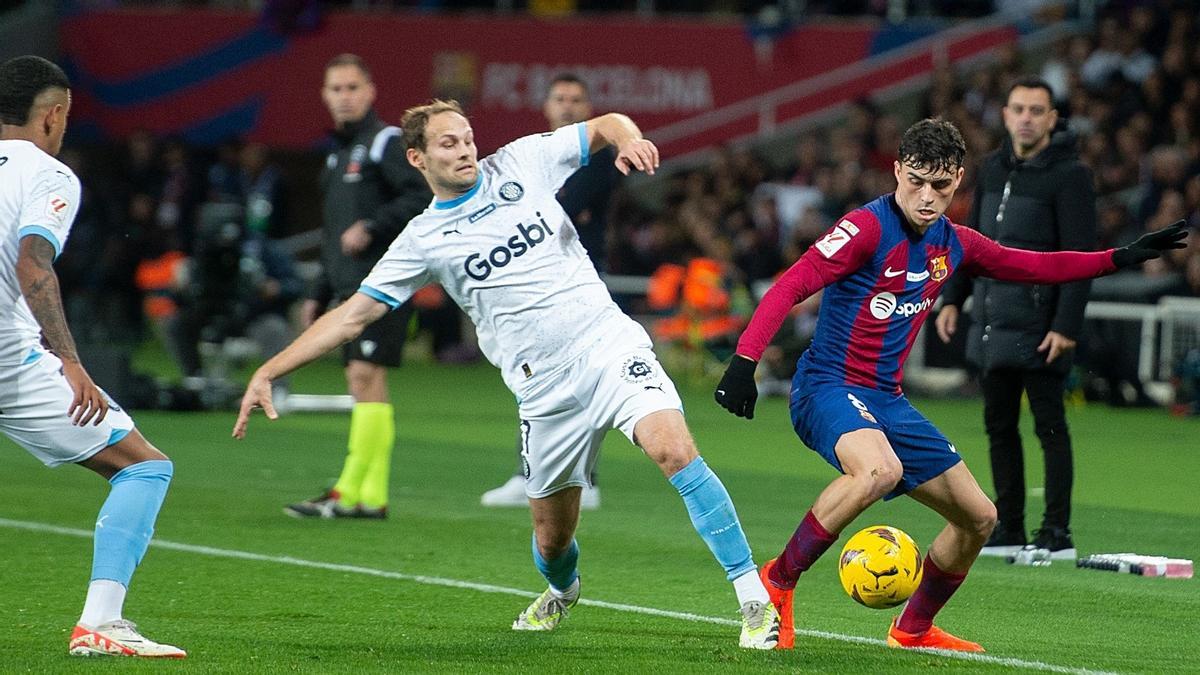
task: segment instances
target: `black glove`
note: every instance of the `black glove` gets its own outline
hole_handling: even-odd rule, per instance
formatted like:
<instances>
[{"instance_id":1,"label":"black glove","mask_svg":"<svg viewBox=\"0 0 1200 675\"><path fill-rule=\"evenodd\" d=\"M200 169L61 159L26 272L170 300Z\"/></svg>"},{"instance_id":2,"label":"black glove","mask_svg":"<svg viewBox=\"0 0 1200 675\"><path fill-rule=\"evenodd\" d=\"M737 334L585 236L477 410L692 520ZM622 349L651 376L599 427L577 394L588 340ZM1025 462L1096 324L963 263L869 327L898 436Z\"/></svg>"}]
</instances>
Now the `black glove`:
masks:
<instances>
[{"instance_id":1,"label":"black glove","mask_svg":"<svg viewBox=\"0 0 1200 675\"><path fill-rule=\"evenodd\" d=\"M1182 249L1187 247L1183 241L1188 235L1188 231L1185 227L1186 221L1180 220L1165 228L1144 235L1125 247L1115 249L1112 255L1112 262L1119 269L1139 264L1162 256L1164 251L1171 249Z\"/></svg>"},{"instance_id":2,"label":"black glove","mask_svg":"<svg viewBox=\"0 0 1200 675\"><path fill-rule=\"evenodd\" d=\"M726 370L715 391L715 399L717 403L737 416L752 419L757 396L757 388L754 377L757 363L749 358L735 354Z\"/></svg>"}]
</instances>

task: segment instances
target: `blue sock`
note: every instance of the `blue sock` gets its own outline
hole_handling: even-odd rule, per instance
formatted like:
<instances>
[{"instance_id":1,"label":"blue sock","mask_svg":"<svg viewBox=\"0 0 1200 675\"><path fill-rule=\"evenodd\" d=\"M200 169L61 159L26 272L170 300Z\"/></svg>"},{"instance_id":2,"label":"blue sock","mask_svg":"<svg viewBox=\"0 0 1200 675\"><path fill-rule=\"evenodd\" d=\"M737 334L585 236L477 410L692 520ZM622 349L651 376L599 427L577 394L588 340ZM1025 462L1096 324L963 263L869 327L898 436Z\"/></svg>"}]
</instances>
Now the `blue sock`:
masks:
<instances>
[{"instance_id":1,"label":"blue sock","mask_svg":"<svg viewBox=\"0 0 1200 675\"><path fill-rule=\"evenodd\" d=\"M561 592L566 592L578 577L577 564L579 553L579 547L577 541L573 538L569 548L564 554L552 560L548 561L543 558L538 550L536 534L532 538L532 548L535 565L540 573L546 578L552 588Z\"/></svg>"},{"instance_id":2,"label":"blue sock","mask_svg":"<svg viewBox=\"0 0 1200 675\"><path fill-rule=\"evenodd\" d=\"M157 515L165 497L173 472L173 464L168 460L143 461L126 467L110 478L111 490L100 511L95 530L92 580L103 579L113 580L128 587L133 573L148 548Z\"/></svg>"},{"instance_id":3,"label":"blue sock","mask_svg":"<svg viewBox=\"0 0 1200 675\"><path fill-rule=\"evenodd\" d=\"M731 581L755 569L751 551L726 488L701 457L697 458L668 479L680 494L695 528L727 573L727 579Z\"/></svg>"}]
</instances>

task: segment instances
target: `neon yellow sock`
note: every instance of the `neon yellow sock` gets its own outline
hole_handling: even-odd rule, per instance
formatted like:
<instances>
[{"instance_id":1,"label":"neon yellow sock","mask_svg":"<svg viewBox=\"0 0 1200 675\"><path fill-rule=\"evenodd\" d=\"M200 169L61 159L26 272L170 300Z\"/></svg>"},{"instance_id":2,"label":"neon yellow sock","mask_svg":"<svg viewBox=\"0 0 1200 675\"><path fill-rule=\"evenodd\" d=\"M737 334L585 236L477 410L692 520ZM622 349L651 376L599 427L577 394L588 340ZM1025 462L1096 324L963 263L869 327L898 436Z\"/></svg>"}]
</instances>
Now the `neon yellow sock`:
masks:
<instances>
[{"instance_id":1,"label":"neon yellow sock","mask_svg":"<svg viewBox=\"0 0 1200 675\"><path fill-rule=\"evenodd\" d=\"M352 407L348 446L348 453L340 476L333 489L339 493L339 504L347 508L356 506L362 498L362 484L371 461L370 445L367 441L370 421L370 406L387 405L376 403L357 403Z\"/></svg>"},{"instance_id":2,"label":"neon yellow sock","mask_svg":"<svg viewBox=\"0 0 1200 675\"><path fill-rule=\"evenodd\" d=\"M394 409L391 403L360 403L355 406L355 412L360 414L362 429L360 436L361 442L364 447L363 456L367 458L367 467L360 486L360 500L367 508L378 508L387 505L390 473L390 464L395 442L395 428Z\"/></svg>"}]
</instances>

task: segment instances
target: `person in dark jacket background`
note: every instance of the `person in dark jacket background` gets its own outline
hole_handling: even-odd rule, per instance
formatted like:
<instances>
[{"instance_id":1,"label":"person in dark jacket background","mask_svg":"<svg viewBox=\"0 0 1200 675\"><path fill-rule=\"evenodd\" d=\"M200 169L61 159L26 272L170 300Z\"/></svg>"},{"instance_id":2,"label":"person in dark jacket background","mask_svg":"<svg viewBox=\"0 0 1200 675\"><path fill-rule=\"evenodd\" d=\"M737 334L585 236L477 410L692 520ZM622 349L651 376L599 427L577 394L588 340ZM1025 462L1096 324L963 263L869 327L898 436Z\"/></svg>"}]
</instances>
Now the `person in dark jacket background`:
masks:
<instances>
[{"instance_id":1,"label":"person in dark jacket background","mask_svg":"<svg viewBox=\"0 0 1200 675\"><path fill-rule=\"evenodd\" d=\"M1045 512L1032 544L1049 550L1056 560L1076 557L1069 526L1073 477L1072 449L1063 401L1065 380L1082 327L1090 284L1088 280L1058 286L1030 285L956 276L947 284L936 326L940 338L948 343L956 330L961 305L973 294L972 321L967 340L967 359L979 369L999 522L980 555L1009 555L1027 544L1024 521L1026 496L1024 459L1018 422L1023 391L1027 395L1045 460ZM1097 238L1095 192L1091 171L1078 159L1075 134L1060 124L1049 85L1037 77L1018 79L1010 88L1003 114L1007 135L1000 149L986 157L981 167L972 208L971 225L1003 245L1037 251L1095 250Z\"/></svg>"},{"instance_id":2,"label":"person in dark jacket background","mask_svg":"<svg viewBox=\"0 0 1200 675\"><path fill-rule=\"evenodd\" d=\"M301 322L307 328L333 302L339 303L358 291L359 285L410 219L423 211L433 197L422 175L408 163L399 128L383 124L372 108L376 93L369 70L359 56L344 53L331 60L325 69L322 96L335 124L334 144L321 177L323 208L322 272L313 282L302 308ZM285 507L285 513L297 517L336 517L385 518L390 461L395 439L394 411L388 396L387 369L399 366L412 309L409 303L372 325L342 350L349 392L354 399L346 460L336 486L318 497Z\"/></svg>"}]
</instances>

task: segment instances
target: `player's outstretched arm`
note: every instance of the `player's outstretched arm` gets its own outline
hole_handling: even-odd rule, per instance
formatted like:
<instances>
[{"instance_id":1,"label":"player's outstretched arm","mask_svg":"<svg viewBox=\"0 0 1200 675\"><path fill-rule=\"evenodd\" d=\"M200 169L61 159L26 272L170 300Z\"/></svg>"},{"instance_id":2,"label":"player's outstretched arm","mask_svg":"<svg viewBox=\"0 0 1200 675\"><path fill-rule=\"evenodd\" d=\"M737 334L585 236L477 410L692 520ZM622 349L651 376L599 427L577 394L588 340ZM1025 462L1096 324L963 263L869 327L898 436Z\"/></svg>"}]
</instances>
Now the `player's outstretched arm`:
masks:
<instances>
[{"instance_id":1,"label":"player's outstretched arm","mask_svg":"<svg viewBox=\"0 0 1200 675\"><path fill-rule=\"evenodd\" d=\"M97 425L104 419L108 410L108 402L81 364L73 338L68 328L63 309L57 276L52 266L55 254L55 246L42 236L28 235L21 239L16 266L16 273L21 292L41 329L46 343L62 362L63 374L75 394L68 412L76 425L82 426L91 421Z\"/></svg>"},{"instance_id":2,"label":"player's outstretched arm","mask_svg":"<svg viewBox=\"0 0 1200 675\"><path fill-rule=\"evenodd\" d=\"M628 175L633 169L653 175L660 162L658 149L652 142L644 138L640 130L630 118L620 113L609 113L586 122L589 147L589 151L594 153L609 145L613 145L617 150L615 165L623 175Z\"/></svg>"},{"instance_id":3,"label":"player's outstretched arm","mask_svg":"<svg viewBox=\"0 0 1200 675\"><path fill-rule=\"evenodd\" d=\"M954 226L965 251L964 270L969 274L977 274L1003 281L1044 284L1058 284L1097 277L1162 256L1167 250L1185 248L1183 240L1189 235L1183 220L1172 225L1145 235L1126 247L1094 252L1065 251L1039 252L1005 247L968 228Z\"/></svg>"},{"instance_id":4,"label":"player's outstretched arm","mask_svg":"<svg viewBox=\"0 0 1200 675\"><path fill-rule=\"evenodd\" d=\"M356 293L335 309L323 315L286 348L263 364L253 375L244 394L232 434L236 439L244 438L250 414L256 408L262 408L269 419L276 419L278 415L273 405L271 387L272 381L297 369L361 334L365 327L386 314L389 309L387 305L361 293Z\"/></svg>"}]
</instances>

